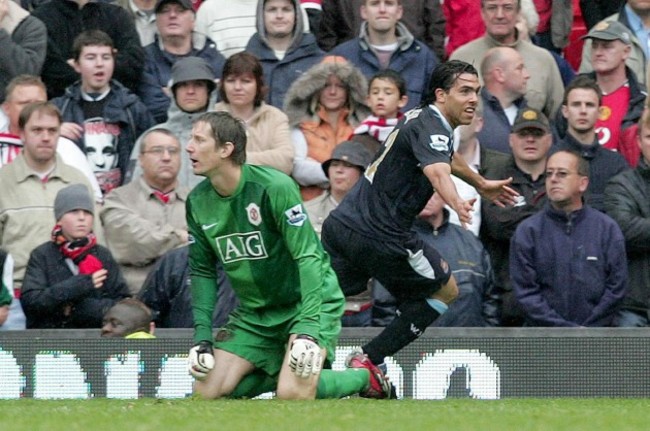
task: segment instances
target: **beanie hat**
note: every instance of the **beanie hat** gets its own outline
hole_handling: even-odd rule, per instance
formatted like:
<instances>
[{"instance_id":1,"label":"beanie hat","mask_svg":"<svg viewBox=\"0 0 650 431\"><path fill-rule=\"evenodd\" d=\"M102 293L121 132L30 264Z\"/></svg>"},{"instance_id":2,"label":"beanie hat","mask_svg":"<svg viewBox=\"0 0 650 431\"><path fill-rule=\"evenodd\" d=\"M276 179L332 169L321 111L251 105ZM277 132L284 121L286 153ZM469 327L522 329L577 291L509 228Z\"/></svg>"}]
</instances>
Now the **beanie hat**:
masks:
<instances>
[{"instance_id":1,"label":"beanie hat","mask_svg":"<svg viewBox=\"0 0 650 431\"><path fill-rule=\"evenodd\" d=\"M54 213L56 221L60 220L63 215L71 211L82 209L94 215L94 204L87 187L82 184L72 184L62 189L57 193L54 204Z\"/></svg>"}]
</instances>

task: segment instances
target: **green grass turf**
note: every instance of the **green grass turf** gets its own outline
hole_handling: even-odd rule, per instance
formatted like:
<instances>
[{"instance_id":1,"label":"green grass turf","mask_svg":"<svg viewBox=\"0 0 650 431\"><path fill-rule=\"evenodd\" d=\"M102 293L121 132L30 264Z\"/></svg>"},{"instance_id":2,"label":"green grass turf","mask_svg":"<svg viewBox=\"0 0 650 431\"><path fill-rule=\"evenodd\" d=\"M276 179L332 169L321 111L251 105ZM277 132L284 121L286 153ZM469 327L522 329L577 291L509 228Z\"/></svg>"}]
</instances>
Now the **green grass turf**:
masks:
<instances>
[{"instance_id":1,"label":"green grass turf","mask_svg":"<svg viewBox=\"0 0 650 431\"><path fill-rule=\"evenodd\" d=\"M623 431L650 430L650 399L510 399L495 401L452 399L440 401L424 401L408 400L386 401L358 399L304 401L252 400L229 400L207 401L194 399L174 400L110 400L106 399L49 401L28 399L16 400L0 400L0 430L5 431L82 431L162 431L185 430L199 431L226 430L264 431L273 430L300 431L340 430L367 431L436 430L527 431L598 431L602 430Z\"/></svg>"}]
</instances>

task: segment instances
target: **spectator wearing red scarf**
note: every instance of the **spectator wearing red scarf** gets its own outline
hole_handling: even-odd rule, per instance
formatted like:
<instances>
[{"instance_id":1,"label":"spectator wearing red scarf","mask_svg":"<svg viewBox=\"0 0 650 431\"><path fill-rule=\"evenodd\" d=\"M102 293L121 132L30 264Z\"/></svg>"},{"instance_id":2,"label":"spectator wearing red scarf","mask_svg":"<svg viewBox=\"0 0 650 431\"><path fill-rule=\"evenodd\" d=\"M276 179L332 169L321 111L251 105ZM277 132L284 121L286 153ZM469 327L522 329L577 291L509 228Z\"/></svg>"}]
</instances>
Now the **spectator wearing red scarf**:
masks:
<instances>
[{"instance_id":1,"label":"spectator wearing red scarf","mask_svg":"<svg viewBox=\"0 0 650 431\"><path fill-rule=\"evenodd\" d=\"M110 251L106 248L97 244L97 240L92 231L94 216L94 205L86 186L79 184L73 184L62 189L57 193L54 205L56 224L53 229L51 240L35 248L31 253L24 279L21 300L27 320L27 328L101 328L102 318L106 311L118 301L129 296L128 288Z\"/></svg>"}]
</instances>

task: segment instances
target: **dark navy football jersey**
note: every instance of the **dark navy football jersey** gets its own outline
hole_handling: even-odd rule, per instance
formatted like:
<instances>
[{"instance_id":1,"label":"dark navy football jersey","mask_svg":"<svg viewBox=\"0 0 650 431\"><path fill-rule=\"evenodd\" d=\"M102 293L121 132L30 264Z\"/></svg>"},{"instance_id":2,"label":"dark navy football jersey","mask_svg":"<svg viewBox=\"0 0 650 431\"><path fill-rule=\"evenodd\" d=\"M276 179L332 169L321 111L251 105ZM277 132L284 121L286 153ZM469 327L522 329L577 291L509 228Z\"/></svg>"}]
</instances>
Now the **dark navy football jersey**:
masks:
<instances>
[{"instance_id":1,"label":"dark navy football jersey","mask_svg":"<svg viewBox=\"0 0 650 431\"><path fill-rule=\"evenodd\" d=\"M341 203L330 215L356 232L370 237L391 240L400 240L406 238L416 217L426 204L433 194L433 187L423 172L424 167L436 163L450 163L453 155L453 130L447 121L435 106L430 106L409 111L385 141L382 149L362 177Z\"/></svg>"}]
</instances>

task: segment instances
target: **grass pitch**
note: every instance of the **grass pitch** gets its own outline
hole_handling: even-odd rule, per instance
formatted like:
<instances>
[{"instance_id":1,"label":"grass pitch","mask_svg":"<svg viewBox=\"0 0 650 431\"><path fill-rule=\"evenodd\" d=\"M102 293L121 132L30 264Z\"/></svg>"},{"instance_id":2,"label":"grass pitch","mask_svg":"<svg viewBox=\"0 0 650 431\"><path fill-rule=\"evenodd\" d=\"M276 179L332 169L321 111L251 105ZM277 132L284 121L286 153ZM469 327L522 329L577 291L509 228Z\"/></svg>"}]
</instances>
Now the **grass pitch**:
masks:
<instances>
[{"instance_id":1,"label":"grass pitch","mask_svg":"<svg viewBox=\"0 0 650 431\"><path fill-rule=\"evenodd\" d=\"M354 399L291 402L274 400L229 400L207 401L194 399L174 400L110 400L106 399L49 401L28 399L14 400L0 400L0 430L7 431L159 431L192 430L204 431L219 430L267 431L272 430L295 431L346 430L361 431L443 430L520 431L598 431L602 430L623 431L649 430L650 399L509 399L494 401L451 399L440 401L425 401L407 400L379 401L354 398Z\"/></svg>"}]
</instances>

